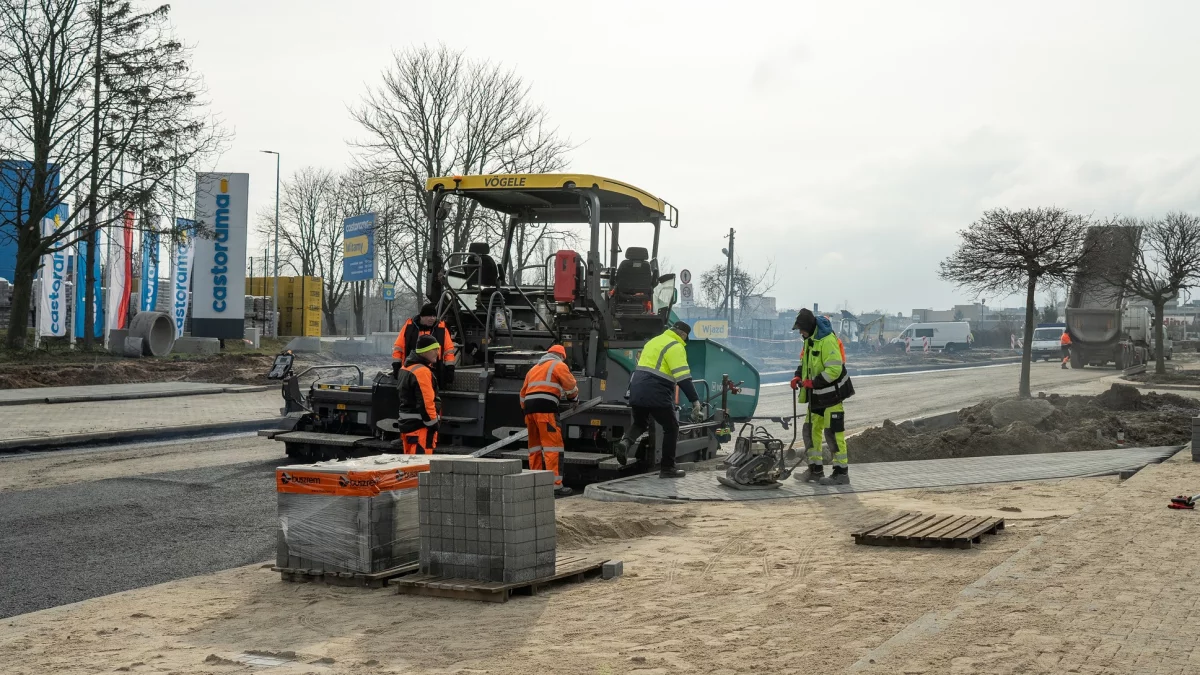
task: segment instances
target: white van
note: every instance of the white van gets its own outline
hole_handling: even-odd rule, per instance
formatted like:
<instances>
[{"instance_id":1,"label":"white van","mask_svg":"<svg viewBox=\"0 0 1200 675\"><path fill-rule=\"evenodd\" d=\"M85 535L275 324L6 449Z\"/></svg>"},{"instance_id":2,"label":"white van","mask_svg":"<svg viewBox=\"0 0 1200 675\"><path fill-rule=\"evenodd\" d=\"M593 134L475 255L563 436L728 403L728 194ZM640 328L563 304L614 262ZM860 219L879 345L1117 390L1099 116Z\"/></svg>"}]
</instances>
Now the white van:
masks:
<instances>
[{"instance_id":1,"label":"white van","mask_svg":"<svg viewBox=\"0 0 1200 675\"><path fill-rule=\"evenodd\" d=\"M913 323L908 326L895 338L889 342L897 348L903 350L906 338L910 340L910 351L917 352L924 349L924 338L928 337L931 350L955 351L969 348L970 324L962 320L961 322L947 322Z\"/></svg>"},{"instance_id":2,"label":"white van","mask_svg":"<svg viewBox=\"0 0 1200 675\"><path fill-rule=\"evenodd\" d=\"M1065 330L1065 325L1053 325L1049 326L1039 326L1034 329L1032 340L1032 360L1042 359L1047 361L1052 360L1058 360L1062 359L1061 343L1062 335Z\"/></svg>"}]
</instances>

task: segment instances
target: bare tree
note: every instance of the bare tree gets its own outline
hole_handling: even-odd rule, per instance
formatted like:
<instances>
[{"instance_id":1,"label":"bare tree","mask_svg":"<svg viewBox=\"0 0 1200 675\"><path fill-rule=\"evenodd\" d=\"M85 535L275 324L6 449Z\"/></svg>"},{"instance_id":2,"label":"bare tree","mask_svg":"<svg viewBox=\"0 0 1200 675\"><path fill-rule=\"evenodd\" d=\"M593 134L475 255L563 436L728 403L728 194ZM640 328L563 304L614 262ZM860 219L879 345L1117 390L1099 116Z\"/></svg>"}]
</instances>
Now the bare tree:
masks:
<instances>
[{"instance_id":1,"label":"bare tree","mask_svg":"<svg viewBox=\"0 0 1200 675\"><path fill-rule=\"evenodd\" d=\"M1123 219L1119 221L1118 236L1128 239L1121 244L1137 252L1123 277L1109 275L1107 281L1124 289L1127 293L1149 301L1154 309L1153 323L1156 367L1155 373L1165 374L1163 321L1166 303L1176 299L1182 291L1200 282L1200 217L1185 213L1173 212L1160 219L1133 220ZM1117 274L1121 271L1107 270Z\"/></svg>"},{"instance_id":2,"label":"bare tree","mask_svg":"<svg viewBox=\"0 0 1200 675\"><path fill-rule=\"evenodd\" d=\"M1033 331L1037 313L1035 299L1039 281L1067 284L1074 275L1086 253L1084 235L1089 224L1088 218L1056 207L1017 210L999 209L985 211L981 218L959 233L961 240L957 251L940 264L940 277L977 292L1015 293L1026 292L1025 320L1019 395L1025 397L1030 396L1030 368Z\"/></svg>"},{"instance_id":3,"label":"bare tree","mask_svg":"<svg viewBox=\"0 0 1200 675\"><path fill-rule=\"evenodd\" d=\"M725 308L729 302L736 308L746 307L748 297L768 293L776 285L776 274L773 261L768 261L762 271L757 273L749 272L740 259L733 267L729 298L726 294L727 265L723 264L715 265L702 273L699 282L701 295L706 305L713 308Z\"/></svg>"},{"instance_id":4,"label":"bare tree","mask_svg":"<svg viewBox=\"0 0 1200 675\"><path fill-rule=\"evenodd\" d=\"M376 180L394 185L388 198L388 251L403 249L405 254L391 257L401 268L395 276L419 296L424 295L423 273L429 250L426 216L425 183L431 176L560 171L570 147L549 124L546 111L530 101L528 86L519 75L489 62L469 59L463 51L422 46L395 53L393 64L383 73L381 85L370 90L353 114L366 135L355 144L361 150L360 163ZM505 222L494 214L481 212L473 200L452 197L442 249L461 252L473 241L500 242ZM517 267L523 266L548 229L529 227L517 237Z\"/></svg>"},{"instance_id":5,"label":"bare tree","mask_svg":"<svg viewBox=\"0 0 1200 675\"><path fill-rule=\"evenodd\" d=\"M81 0L11 0L0 3L0 155L13 158L2 172L6 190L20 197L16 218L0 224L0 236L13 236L18 243L12 314L6 343L12 348L24 347L33 280L44 254L74 245L129 208L146 213L163 194L169 177L194 164L221 136L202 114L201 82L189 73L187 49L170 35L166 7L140 13L126 0L98 0L86 6ZM89 208L70 212L48 237L41 234L41 223L74 196L77 206L86 194ZM91 345L92 264L88 265L85 346ZM94 255L95 246L89 246L89 264Z\"/></svg>"}]
</instances>

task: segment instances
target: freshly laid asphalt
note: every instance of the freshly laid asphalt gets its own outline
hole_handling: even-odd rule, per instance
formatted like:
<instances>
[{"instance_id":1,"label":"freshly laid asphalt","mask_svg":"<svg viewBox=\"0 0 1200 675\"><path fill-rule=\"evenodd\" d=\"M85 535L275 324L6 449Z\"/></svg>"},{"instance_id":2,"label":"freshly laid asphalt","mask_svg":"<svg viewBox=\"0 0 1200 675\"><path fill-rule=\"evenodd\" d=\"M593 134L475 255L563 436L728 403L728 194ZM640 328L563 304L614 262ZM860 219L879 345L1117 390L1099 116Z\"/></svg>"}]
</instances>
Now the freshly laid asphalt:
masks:
<instances>
[{"instance_id":1,"label":"freshly laid asphalt","mask_svg":"<svg viewBox=\"0 0 1200 675\"><path fill-rule=\"evenodd\" d=\"M0 493L0 617L6 617L140 587L263 561L274 557L276 523L273 469L284 461L269 461L185 470L71 484L63 486Z\"/></svg>"}]
</instances>

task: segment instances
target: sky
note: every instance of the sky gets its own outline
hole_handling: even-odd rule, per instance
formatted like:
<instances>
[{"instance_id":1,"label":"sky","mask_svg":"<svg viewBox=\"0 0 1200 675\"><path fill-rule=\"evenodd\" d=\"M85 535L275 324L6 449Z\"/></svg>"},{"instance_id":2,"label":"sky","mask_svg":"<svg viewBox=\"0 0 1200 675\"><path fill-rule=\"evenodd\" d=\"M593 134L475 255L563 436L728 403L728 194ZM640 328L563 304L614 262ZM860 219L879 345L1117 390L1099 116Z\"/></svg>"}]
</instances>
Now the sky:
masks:
<instances>
[{"instance_id":1,"label":"sky","mask_svg":"<svg viewBox=\"0 0 1200 675\"><path fill-rule=\"evenodd\" d=\"M1155 216L1170 210L1200 211L1200 127L1197 123L1200 2L1167 2L676 2L535 3L515 1L425 3L364 0L175 0L171 12L180 38L194 46L194 67L205 77L213 110L235 135L212 170L249 172L252 214L274 205L275 159L259 150L280 151L284 178L304 166L345 168L360 130L349 113L401 49L441 43L516 70L563 135L575 142L568 168L633 183L678 207L681 227L664 232L661 255L672 268L699 272L724 261L725 234L735 228L738 259L750 271L774 267L779 308L807 305L898 312L973 302L976 297L937 278L938 263L955 250L957 234L988 208L1058 206L1093 215ZM1023 304L1023 298L989 299L990 306Z\"/></svg>"}]
</instances>

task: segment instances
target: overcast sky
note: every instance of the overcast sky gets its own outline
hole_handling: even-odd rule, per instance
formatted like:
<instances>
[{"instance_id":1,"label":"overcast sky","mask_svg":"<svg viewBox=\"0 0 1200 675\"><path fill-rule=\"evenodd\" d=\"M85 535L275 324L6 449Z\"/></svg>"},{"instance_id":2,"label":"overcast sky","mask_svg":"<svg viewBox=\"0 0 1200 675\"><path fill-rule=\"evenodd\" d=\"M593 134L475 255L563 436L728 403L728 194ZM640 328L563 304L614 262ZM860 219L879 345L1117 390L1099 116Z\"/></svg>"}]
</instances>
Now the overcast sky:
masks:
<instances>
[{"instance_id":1,"label":"overcast sky","mask_svg":"<svg viewBox=\"0 0 1200 675\"><path fill-rule=\"evenodd\" d=\"M780 308L812 304L901 311L974 300L936 277L937 264L955 248L956 234L987 208L1057 205L1101 216L1117 213L1146 216L1173 209L1200 210L1200 126L1197 122L1200 2L739 2L526 3L514 1L431 3L355 0L175 0L172 13L181 38L195 45L195 67L205 76L214 110L237 135L215 169L251 173L251 214L274 200L274 158L257 150L281 151L284 177L306 164L341 169L351 157L347 141L361 134L347 111L390 63L393 50L439 42L516 69L563 133L579 144L569 168L633 183L679 207L682 226L665 234L663 247L670 266L698 271L723 262L724 233L737 229L736 249L744 265L757 270L774 261Z\"/></svg>"}]
</instances>

